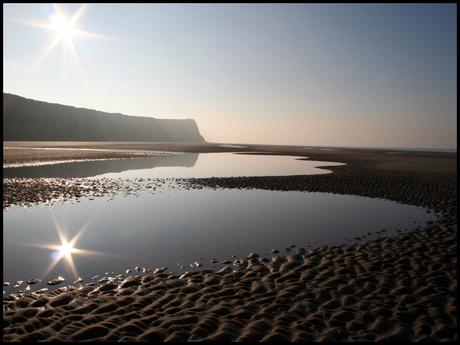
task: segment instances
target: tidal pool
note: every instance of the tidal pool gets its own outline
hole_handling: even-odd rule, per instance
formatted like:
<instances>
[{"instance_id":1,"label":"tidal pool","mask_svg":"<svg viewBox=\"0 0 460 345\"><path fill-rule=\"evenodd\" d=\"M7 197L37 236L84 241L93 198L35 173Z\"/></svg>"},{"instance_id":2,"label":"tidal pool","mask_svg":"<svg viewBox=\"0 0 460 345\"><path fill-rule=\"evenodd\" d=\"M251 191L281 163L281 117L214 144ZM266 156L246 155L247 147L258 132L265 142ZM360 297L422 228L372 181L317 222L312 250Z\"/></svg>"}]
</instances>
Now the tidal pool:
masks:
<instances>
[{"instance_id":1,"label":"tidal pool","mask_svg":"<svg viewBox=\"0 0 460 345\"><path fill-rule=\"evenodd\" d=\"M341 163L300 160L301 157L248 154L216 153L171 153L165 157L162 151L162 157L155 157L115 160L86 161L36 166L30 166L14 168L3 168L3 174L4 178L22 177L27 178L49 177L78 178L96 177L127 178L135 177L140 178L169 178L173 177L182 178L192 177L197 178L218 177L253 176L272 176L318 174L331 173L327 170L314 168L318 166L329 166L344 165Z\"/></svg>"},{"instance_id":2,"label":"tidal pool","mask_svg":"<svg viewBox=\"0 0 460 345\"><path fill-rule=\"evenodd\" d=\"M213 267L217 270L223 267L222 261L240 259L248 256L252 251L271 260L273 248L281 251L278 255L288 255L287 247L291 244L308 249L323 245L338 245L371 240L381 236L395 236L397 232L424 226L426 221L434 220L437 216L421 208L382 200L359 197L317 193L250 190L191 189L171 179L159 183L157 188L141 191L136 195L89 198L82 198L74 203L57 203L53 206L13 207L3 212L3 280L10 282L10 286L4 287L5 296L24 288L28 279L39 278L42 282L31 287L31 292L45 287L54 289L45 282L61 276L67 280L56 287L69 285L80 286L73 283L79 276L84 280L82 284L99 281L106 273L113 277L137 266L154 270L163 267L170 267L167 271L179 273L199 269ZM75 240L73 252L57 261L58 253L55 247L61 245L60 233L67 242ZM25 282L17 288L12 290L12 285L20 279ZM201 262L204 266L197 268L194 262ZM128 274L139 275L142 271ZM352 239L358 235L362 240ZM90 279L98 274L97 280Z\"/></svg>"}]
</instances>

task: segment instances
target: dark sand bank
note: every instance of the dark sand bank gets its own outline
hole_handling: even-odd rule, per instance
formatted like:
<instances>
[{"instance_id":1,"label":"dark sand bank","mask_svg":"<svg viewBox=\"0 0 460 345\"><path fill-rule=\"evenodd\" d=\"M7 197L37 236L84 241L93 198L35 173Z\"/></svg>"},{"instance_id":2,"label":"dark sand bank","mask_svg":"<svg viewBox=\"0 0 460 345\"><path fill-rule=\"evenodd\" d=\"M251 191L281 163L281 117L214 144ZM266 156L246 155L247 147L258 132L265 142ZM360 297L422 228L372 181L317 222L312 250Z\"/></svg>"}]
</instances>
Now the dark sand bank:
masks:
<instances>
[{"instance_id":1,"label":"dark sand bank","mask_svg":"<svg viewBox=\"0 0 460 345\"><path fill-rule=\"evenodd\" d=\"M250 146L166 144L121 145L117 143L115 148L172 151L213 152L217 151L270 153L303 156L313 160L344 162L348 165L327 168L333 174L280 177L257 177L194 179L187 182L191 187L258 188L280 190L300 190L357 195L391 200L430 208L441 213L439 220L417 230L391 238L379 238L364 245L358 245L317 248L310 253L299 247L292 256L279 256L269 262L251 258L238 270L232 265L220 272L209 270L191 272L183 276L162 274L131 277L117 286L113 283L94 293L90 287L74 291L56 291L43 296L31 295L4 302L4 329L18 340L99 341L123 340L128 341L197 341L204 340L227 341L377 341L457 341L457 205L456 154L410 153L390 155L384 151L326 151L283 146ZM91 181L93 188L79 188L83 180L64 184L62 179L36 180L4 180L4 205L42 202L71 194L98 195L105 189L124 188L105 181ZM29 153L19 157L10 152L6 159L37 159ZM69 153L61 151L53 153L54 159L61 159ZM88 147L113 148L96 143Z\"/></svg>"},{"instance_id":2,"label":"dark sand bank","mask_svg":"<svg viewBox=\"0 0 460 345\"><path fill-rule=\"evenodd\" d=\"M96 151L97 150L129 150L152 151L191 152L225 152L290 155L307 157L311 160L341 162L351 165L364 165L372 168L401 171L428 172L456 172L456 164L457 154L445 152L415 151L372 149L355 149L337 148L333 150L327 150L316 148L306 148L295 146L258 145L236 144L196 143L166 143L110 142L59 142L3 141L3 164L19 164L57 160L62 161L80 159L95 159L130 158L137 157L131 152L118 152ZM53 150L35 150L38 148L53 148ZM62 147L66 150L55 150ZM24 148L33 148L30 151ZM92 151L79 149L92 149Z\"/></svg>"}]
</instances>

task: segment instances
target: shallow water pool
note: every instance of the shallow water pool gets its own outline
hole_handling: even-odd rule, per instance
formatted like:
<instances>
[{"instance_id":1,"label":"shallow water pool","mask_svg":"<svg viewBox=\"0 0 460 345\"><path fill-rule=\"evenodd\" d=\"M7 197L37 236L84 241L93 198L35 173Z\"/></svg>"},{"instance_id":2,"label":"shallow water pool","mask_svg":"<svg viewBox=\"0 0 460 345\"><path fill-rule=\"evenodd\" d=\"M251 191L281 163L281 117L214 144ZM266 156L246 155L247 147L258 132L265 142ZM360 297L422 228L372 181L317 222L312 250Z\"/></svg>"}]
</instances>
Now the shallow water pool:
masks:
<instances>
[{"instance_id":1,"label":"shallow water pool","mask_svg":"<svg viewBox=\"0 0 460 345\"><path fill-rule=\"evenodd\" d=\"M135 195L119 195L110 197L82 198L75 203L10 208L3 213L4 268L2 278L12 284L4 288L5 296L24 288L25 282L17 289L10 288L15 281L39 278L42 282L33 286L31 292L44 287L51 289L45 282L61 276L67 280L62 285L80 285L72 283L79 277L85 280L82 284L99 281L106 273L112 277L137 267L152 269L166 267L177 273L198 269L195 262L204 264L199 269L213 267L217 270L223 267L222 261L244 258L253 252L270 259L274 255L269 251L276 249L280 250L279 255L286 255L290 244L308 249L322 245L338 245L375 239L379 236L393 236L397 234L396 229L403 231L425 225L425 221L434 220L436 215L422 208L369 198L318 193L271 191L261 190L239 190L191 189L172 180L158 182L156 187L141 191ZM74 239L73 252L59 259L59 248L62 240L70 242ZM97 280L90 279L98 274Z\"/></svg>"},{"instance_id":2,"label":"shallow water pool","mask_svg":"<svg viewBox=\"0 0 460 345\"><path fill-rule=\"evenodd\" d=\"M3 169L4 178L22 177L29 178L47 177L80 178L94 177L127 178L170 178L174 177L179 178L233 177L238 176L272 176L318 174L331 173L327 170L315 168L319 166L330 166L343 165L343 163L323 162L305 160L300 157L247 154L217 153L170 153L166 155L163 151L160 157L155 157L115 160L86 161L56 164Z\"/></svg>"}]
</instances>

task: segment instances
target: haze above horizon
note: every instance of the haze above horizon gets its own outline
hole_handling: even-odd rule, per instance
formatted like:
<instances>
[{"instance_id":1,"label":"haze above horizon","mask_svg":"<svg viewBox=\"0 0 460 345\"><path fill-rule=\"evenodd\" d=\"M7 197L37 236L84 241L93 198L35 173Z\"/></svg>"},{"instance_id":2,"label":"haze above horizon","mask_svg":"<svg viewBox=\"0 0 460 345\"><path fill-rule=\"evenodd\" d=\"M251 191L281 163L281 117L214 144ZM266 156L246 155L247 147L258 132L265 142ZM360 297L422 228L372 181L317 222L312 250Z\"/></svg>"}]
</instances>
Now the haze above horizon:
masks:
<instances>
[{"instance_id":1,"label":"haze above horizon","mask_svg":"<svg viewBox=\"0 0 460 345\"><path fill-rule=\"evenodd\" d=\"M428 148L457 148L457 4L316 5L312 4L213 4L87 4L3 4L3 92L37 100L113 113L169 119L195 119L201 132L207 142L287 145Z\"/></svg>"}]
</instances>

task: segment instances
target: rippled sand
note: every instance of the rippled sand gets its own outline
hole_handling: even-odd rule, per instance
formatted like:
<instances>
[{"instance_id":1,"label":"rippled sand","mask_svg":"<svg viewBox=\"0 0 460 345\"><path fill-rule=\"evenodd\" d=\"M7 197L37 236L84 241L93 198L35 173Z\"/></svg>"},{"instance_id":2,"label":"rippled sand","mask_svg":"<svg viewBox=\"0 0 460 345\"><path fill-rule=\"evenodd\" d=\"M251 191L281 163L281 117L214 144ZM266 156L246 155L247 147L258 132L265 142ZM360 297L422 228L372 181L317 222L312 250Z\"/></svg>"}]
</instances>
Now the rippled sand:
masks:
<instances>
[{"instance_id":1,"label":"rippled sand","mask_svg":"<svg viewBox=\"0 0 460 345\"><path fill-rule=\"evenodd\" d=\"M267 262L249 258L248 265L239 269L231 265L218 273L208 269L182 276L163 273L130 277L119 284L95 291L90 286L80 290L64 289L43 295L26 295L17 299L4 300L4 329L10 338L25 341L89 341L182 341L333 341L457 341L457 197L456 156L440 153L402 152L396 155L374 150L323 151L295 147L194 145L141 144L132 142L122 148L147 150L211 152L227 150L303 155L313 160L344 162L346 166L329 167L333 174L284 177L189 179L188 184L195 187L256 188L283 190L300 190L358 195L386 199L429 208L441 213L441 218L425 227L393 238L379 239L360 245L318 248L307 254L301 251L289 256L279 256ZM43 202L60 194L65 196L77 193L99 193L108 187L104 181L92 181L91 188L82 188L83 181L66 182L56 180L4 181L4 205ZM10 152L6 157L11 161L38 159L23 153L19 157ZM68 150L52 158L61 159L68 154ZM34 199L38 193L42 200Z\"/></svg>"}]
</instances>

